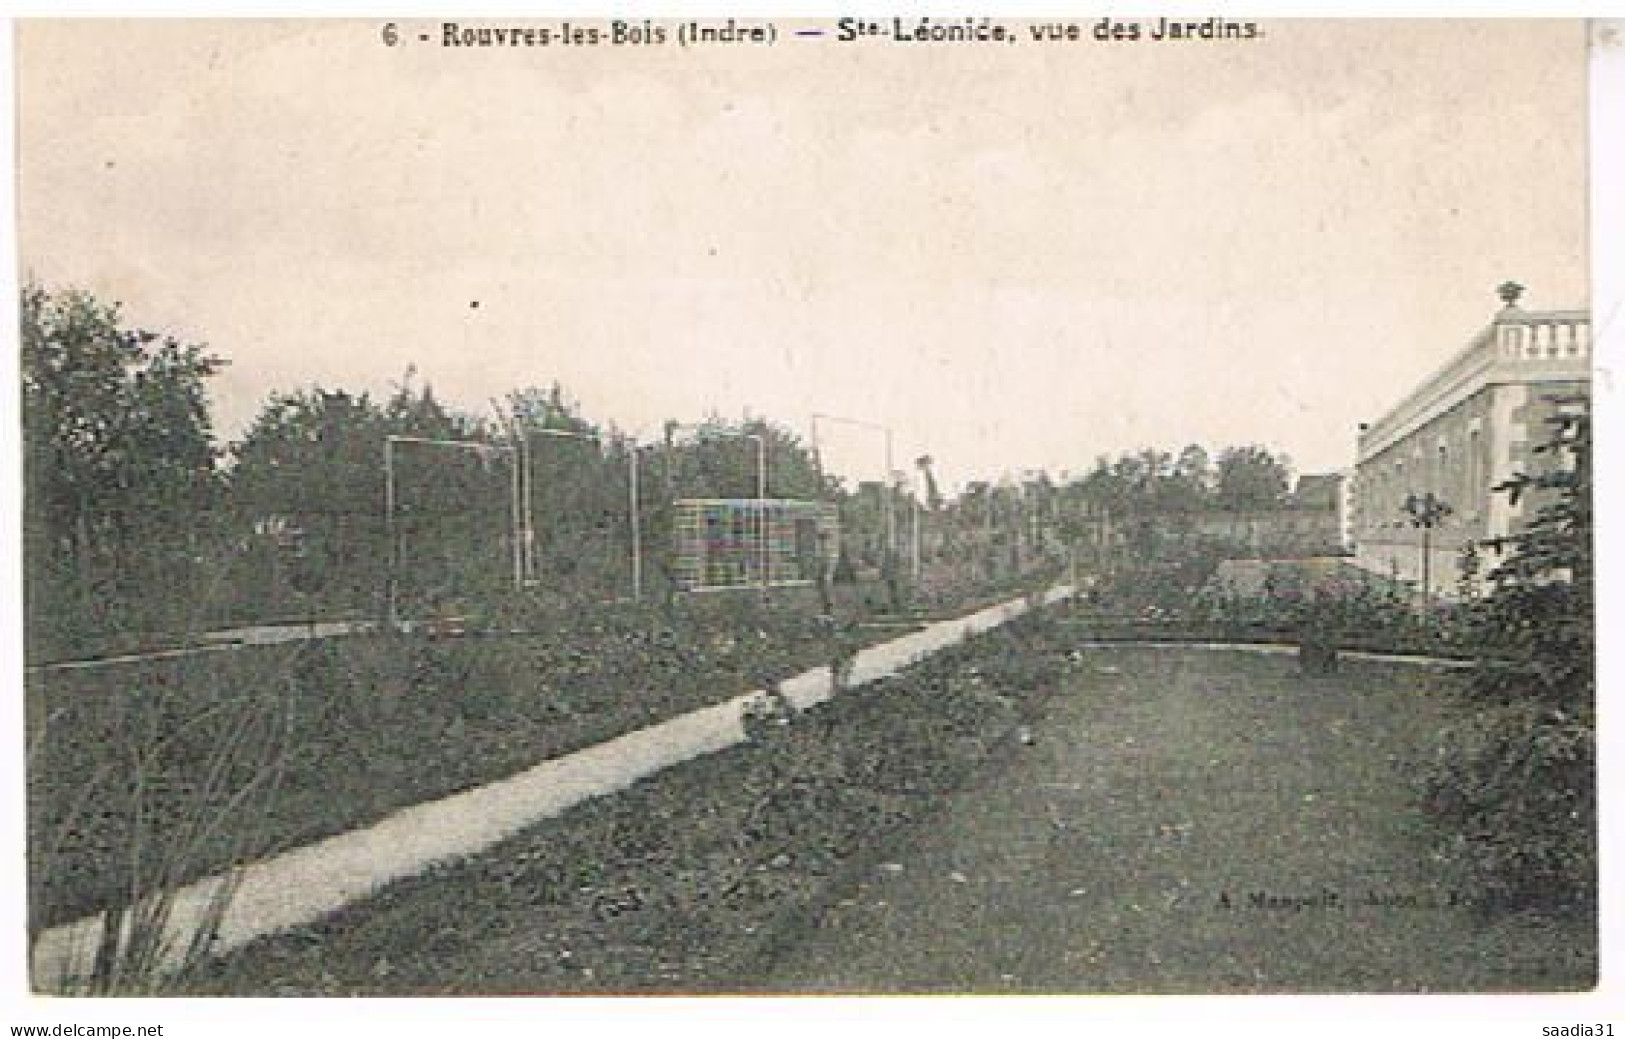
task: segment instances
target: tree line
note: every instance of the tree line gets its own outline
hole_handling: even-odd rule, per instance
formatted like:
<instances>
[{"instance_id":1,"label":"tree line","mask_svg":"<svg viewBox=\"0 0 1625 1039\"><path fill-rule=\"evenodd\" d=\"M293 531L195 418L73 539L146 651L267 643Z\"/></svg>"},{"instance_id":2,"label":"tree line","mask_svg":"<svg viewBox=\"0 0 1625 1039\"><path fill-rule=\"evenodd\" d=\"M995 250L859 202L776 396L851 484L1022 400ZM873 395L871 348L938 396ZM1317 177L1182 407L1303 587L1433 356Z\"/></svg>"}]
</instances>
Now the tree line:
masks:
<instances>
[{"instance_id":1,"label":"tree line","mask_svg":"<svg viewBox=\"0 0 1625 1039\"><path fill-rule=\"evenodd\" d=\"M538 586L607 597L626 592L631 452L645 484L639 520L655 581L665 567L672 497L755 497L758 437L764 440L773 496L810 498L836 491L795 435L763 419L670 424L640 445L625 431L587 419L559 385L518 389L497 402L489 415L472 415L446 404L410 370L383 396L318 385L272 393L236 442L220 443L209 408L208 383L228 362L205 346L126 326L118 308L82 291L29 287L21 299L26 599L30 656L111 647L144 633L197 631L230 623L376 611L394 558L406 597L423 601L488 596L513 584L515 442L527 442L525 498L535 535ZM384 444L397 437L386 471Z\"/></svg>"},{"instance_id":2,"label":"tree line","mask_svg":"<svg viewBox=\"0 0 1625 1039\"><path fill-rule=\"evenodd\" d=\"M221 444L209 408L208 386L228 361L205 346L125 325L119 308L82 291L28 286L21 299L25 506L25 573L30 654L107 648L145 633L198 631L229 624L342 614L377 615L391 575L408 603L426 608L447 600L487 598L513 586L515 443L527 443L522 498L535 572L522 575L543 594L606 599L627 594L631 468L640 478L639 536L647 554L644 576L655 587L670 576L674 501L683 497L756 497L759 441L765 448L769 497L834 500L842 505L842 575L900 568L918 522L930 566L974 570L979 578L1009 577L1037 564L1069 534L1069 517L1274 507L1287 499L1289 461L1259 446L1123 453L1061 487L1042 472L1021 482L975 483L953 500L899 486L847 488L824 472L796 434L763 418L669 424L637 441L625 430L587 418L558 384L514 390L481 415L452 408L410 369L383 395L315 385L272 393L237 440ZM386 468L384 444L397 437Z\"/></svg>"}]
</instances>

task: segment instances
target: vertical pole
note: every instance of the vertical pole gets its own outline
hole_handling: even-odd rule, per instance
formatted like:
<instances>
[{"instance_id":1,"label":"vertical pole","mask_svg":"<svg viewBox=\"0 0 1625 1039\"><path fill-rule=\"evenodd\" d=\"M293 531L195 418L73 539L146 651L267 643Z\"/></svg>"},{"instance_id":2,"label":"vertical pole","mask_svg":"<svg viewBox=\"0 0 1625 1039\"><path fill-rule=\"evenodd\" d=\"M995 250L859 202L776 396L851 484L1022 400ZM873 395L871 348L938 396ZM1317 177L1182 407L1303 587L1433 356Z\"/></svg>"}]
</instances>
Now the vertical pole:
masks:
<instances>
[{"instance_id":1,"label":"vertical pole","mask_svg":"<svg viewBox=\"0 0 1625 1039\"><path fill-rule=\"evenodd\" d=\"M766 453L767 439L765 432L756 436L757 444L757 492L759 519L758 533L759 537L759 565L761 569L761 584L765 598L770 584L770 557L769 530L770 516L767 501L767 488Z\"/></svg>"},{"instance_id":2,"label":"vertical pole","mask_svg":"<svg viewBox=\"0 0 1625 1039\"><path fill-rule=\"evenodd\" d=\"M519 438L515 429L513 446L511 450L511 483L512 571L514 590L518 591L523 589L523 577L524 557L522 528L523 524L521 460L522 453L519 446Z\"/></svg>"},{"instance_id":3,"label":"vertical pole","mask_svg":"<svg viewBox=\"0 0 1625 1039\"><path fill-rule=\"evenodd\" d=\"M398 554L398 538L395 519L394 438L386 436L384 449L386 529L387 551L386 596L386 621L392 632L398 626L397 589L399 563Z\"/></svg>"},{"instance_id":4,"label":"vertical pole","mask_svg":"<svg viewBox=\"0 0 1625 1039\"><path fill-rule=\"evenodd\" d=\"M886 492L885 505L885 520L887 544L886 555L895 567L896 545L895 496L893 465L893 436L890 427L884 427L884 456L885 471L883 486Z\"/></svg>"},{"instance_id":5,"label":"vertical pole","mask_svg":"<svg viewBox=\"0 0 1625 1039\"><path fill-rule=\"evenodd\" d=\"M996 551L994 539L993 506L993 486L990 480L985 486L984 497L984 545L988 571L988 579L993 581L996 571Z\"/></svg>"},{"instance_id":6,"label":"vertical pole","mask_svg":"<svg viewBox=\"0 0 1625 1039\"><path fill-rule=\"evenodd\" d=\"M815 413L811 416L810 425L810 449L819 480L817 498L822 501L823 491L821 459L819 454L818 421L819 416Z\"/></svg>"},{"instance_id":7,"label":"vertical pole","mask_svg":"<svg viewBox=\"0 0 1625 1039\"><path fill-rule=\"evenodd\" d=\"M746 433L756 444L756 509L752 509L756 517L756 565L759 572L756 583L762 585L762 601L766 599L770 565L767 547L767 526L769 519L767 508L767 433Z\"/></svg>"},{"instance_id":8,"label":"vertical pole","mask_svg":"<svg viewBox=\"0 0 1625 1039\"><path fill-rule=\"evenodd\" d=\"M657 508L657 518L666 520L664 524L657 523L657 530L665 530L666 544L657 550L657 566L662 578L661 587L662 604L668 611L674 606L679 585L677 577L677 559L672 541L676 531L676 479L673 469L673 445L674 423L667 421L663 426L663 448L661 454L662 481L660 502Z\"/></svg>"},{"instance_id":9,"label":"vertical pole","mask_svg":"<svg viewBox=\"0 0 1625 1039\"><path fill-rule=\"evenodd\" d=\"M921 516L920 503L917 497L912 500L911 544L913 582L918 586L921 576L921 537L920 524Z\"/></svg>"},{"instance_id":10,"label":"vertical pole","mask_svg":"<svg viewBox=\"0 0 1625 1039\"><path fill-rule=\"evenodd\" d=\"M531 444L528 433L521 428L519 432L523 449L523 560L522 570L524 581L528 584L536 579L536 569L534 560L535 548L535 534L533 514L533 472Z\"/></svg>"},{"instance_id":11,"label":"vertical pole","mask_svg":"<svg viewBox=\"0 0 1625 1039\"><path fill-rule=\"evenodd\" d=\"M1422 564L1421 568L1422 584L1422 602L1424 614L1430 605L1431 595L1430 572L1430 544L1431 522L1425 519L1422 525Z\"/></svg>"},{"instance_id":12,"label":"vertical pole","mask_svg":"<svg viewBox=\"0 0 1625 1039\"><path fill-rule=\"evenodd\" d=\"M767 499L767 476L766 435L758 435L757 440L757 497L763 500Z\"/></svg>"},{"instance_id":13,"label":"vertical pole","mask_svg":"<svg viewBox=\"0 0 1625 1039\"><path fill-rule=\"evenodd\" d=\"M638 446L634 440L629 447L629 508L631 535L631 568L632 596L634 603L641 602L642 583L641 578L641 544L639 495Z\"/></svg>"},{"instance_id":14,"label":"vertical pole","mask_svg":"<svg viewBox=\"0 0 1625 1039\"><path fill-rule=\"evenodd\" d=\"M510 441L511 475L511 536L512 578L515 591L522 590L530 569L528 486L528 439L520 424L517 411L505 412L494 397L489 400L500 425L506 428Z\"/></svg>"},{"instance_id":15,"label":"vertical pole","mask_svg":"<svg viewBox=\"0 0 1625 1039\"><path fill-rule=\"evenodd\" d=\"M826 561L830 548L825 539L825 479L818 439L818 414L814 413L810 421L810 447L816 484L814 497L817 507L815 520L819 553L816 562L816 573L822 613L832 618L834 611L831 584L834 574L834 565ZM837 533L834 548L837 560L839 556L839 533Z\"/></svg>"}]
</instances>

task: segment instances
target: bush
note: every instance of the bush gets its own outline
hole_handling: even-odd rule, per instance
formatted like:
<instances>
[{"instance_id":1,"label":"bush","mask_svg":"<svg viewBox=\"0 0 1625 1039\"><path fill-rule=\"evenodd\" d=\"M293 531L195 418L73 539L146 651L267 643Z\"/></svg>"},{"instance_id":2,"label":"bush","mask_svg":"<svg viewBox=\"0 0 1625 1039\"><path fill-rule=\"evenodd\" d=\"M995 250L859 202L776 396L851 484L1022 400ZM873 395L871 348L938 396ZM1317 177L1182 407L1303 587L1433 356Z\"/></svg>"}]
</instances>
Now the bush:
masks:
<instances>
[{"instance_id":1,"label":"bush","mask_svg":"<svg viewBox=\"0 0 1625 1039\"><path fill-rule=\"evenodd\" d=\"M1446 851L1479 885L1489 904L1514 908L1533 905L1555 908L1585 908L1594 904L1596 879L1595 735L1591 718L1571 716L1532 699L1498 705L1479 711L1442 735L1438 760L1427 783L1427 807L1450 828Z\"/></svg>"},{"instance_id":2,"label":"bush","mask_svg":"<svg viewBox=\"0 0 1625 1039\"><path fill-rule=\"evenodd\" d=\"M1470 715L1441 734L1437 764L1427 778L1426 804L1449 830L1446 849L1497 902L1575 907L1593 906L1596 898L1595 671L1589 414L1581 399L1577 411L1559 408L1549 440L1536 450L1558 460L1535 475L1520 475L1499 488L1515 501L1528 494L1538 506L1526 530L1499 543L1512 550L1491 575L1493 592L1469 608L1466 629L1487 650L1472 683Z\"/></svg>"}]
</instances>

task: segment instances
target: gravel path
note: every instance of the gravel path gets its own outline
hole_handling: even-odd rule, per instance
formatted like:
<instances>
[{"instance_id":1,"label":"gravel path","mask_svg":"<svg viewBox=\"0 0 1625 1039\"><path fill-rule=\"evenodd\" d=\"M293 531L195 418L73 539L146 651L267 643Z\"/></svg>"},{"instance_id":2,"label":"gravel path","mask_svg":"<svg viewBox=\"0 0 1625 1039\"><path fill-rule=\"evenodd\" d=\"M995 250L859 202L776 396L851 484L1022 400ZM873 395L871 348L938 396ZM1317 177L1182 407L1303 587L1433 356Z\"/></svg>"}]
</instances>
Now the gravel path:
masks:
<instances>
[{"instance_id":1,"label":"gravel path","mask_svg":"<svg viewBox=\"0 0 1625 1039\"><path fill-rule=\"evenodd\" d=\"M794 992L1355 992L1547 990L1590 986L1596 936L1587 925L1524 915L1488 919L1431 863L1427 823L1414 806L1414 779L1445 708L1435 672L1412 666L1353 661L1331 678L1305 679L1291 657L1236 650L1087 649L1088 668L1055 698L1032 746L1016 745L985 770L979 787L956 797L939 820L850 888L815 929L786 945L761 988Z\"/></svg>"}]
</instances>

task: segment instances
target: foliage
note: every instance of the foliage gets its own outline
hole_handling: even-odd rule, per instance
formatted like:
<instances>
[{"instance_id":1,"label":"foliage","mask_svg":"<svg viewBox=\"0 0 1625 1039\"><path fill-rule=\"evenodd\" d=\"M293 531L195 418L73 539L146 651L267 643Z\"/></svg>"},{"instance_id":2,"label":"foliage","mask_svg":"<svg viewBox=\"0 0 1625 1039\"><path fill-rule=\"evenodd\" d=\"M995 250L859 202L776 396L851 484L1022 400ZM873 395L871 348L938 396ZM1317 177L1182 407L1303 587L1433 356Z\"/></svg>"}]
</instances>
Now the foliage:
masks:
<instances>
[{"instance_id":1,"label":"foliage","mask_svg":"<svg viewBox=\"0 0 1625 1039\"><path fill-rule=\"evenodd\" d=\"M1459 611L1443 604L1426 613L1417 611L1399 583L1383 581L1344 565L1328 571L1288 560L1256 565L1264 571L1256 587L1238 587L1218 578L1218 566L1234 553L1224 544L1175 543L1153 559L1130 557L1099 578L1080 607L1098 634L1127 633L1156 638L1285 641L1300 640L1331 647L1446 655L1470 652L1477 633L1462 626Z\"/></svg>"},{"instance_id":2,"label":"foliage","mask_svg":"<svg viewBox=\"0 0 1625 1039\"><path fill-rule=\"evenodd\" d=\"M1459 552L1457 563L1457 597L1460 602L1471 603L1478 599L1480 592L1480 583L1483 571L1482 555L1476 542L1468 541Z\"/></svg>"},{"instance_id":3,"label":"foliage","mask_svg":"<svg viewBox=\"0 0 1625 1039\"><path fill-rule=\"evenodd\" d=\"M758 459L764 462L767 497L813 500L837 496L840 485L820 473L811 452L792 431L762 419L748 419L734 423L714 414L694 426L667 423L653 460L660 479L670 486L672 498L755 498L758 490Z\"/></svg>"},{"instance_id":4,"label":"foliage","mask_svg":"<svg viewBox=\"0 0 1625 1039\"><path fill-rule=\"evenodd\" d=\"M428 386L414 391L409 376L385 403L366 395L320 388L273 394L232 452L231 496L245 554L237 561L256 616L283 615L302 605L313 614L355 609L373 615L390 566L385 457L386 436L470 443L474 451L413 442L393 445L395 539L402 556L403 594L415 602L481 593L509 576L506 547L510 520L511 455L499 455L481 425L442 406Z\"/></svg>"},{"instance_id":5,"label":"foliage","mask_svg":"<svg viewBox=\"0 0 1625 1039\"><path fill-rule=\"evenodd\" d=\"M33 285L20 295L24 447L26 569L31 652L76 639L99 616L103 625L133 627L156 606L144 592L159 580L170 585L190 583L200 544L208 540L218 487L205 383L224 363L205 349L148 331L123 328L119 309L80 291L51 292Z\"/></svg>"},{"instance_id":6,"label":"foliage","mask_svg":"<svg viewBox=\"0 0 1625 1039\"><path fill-rule=\"evenodd\" d=\"M127 905L131 887L126 867L135 845L177 850L175 861L161 872L164 884L183 883L235 861L230 841L251 835L249 826L214 827L201 843L185 841L187 821L223 811L240 782L223 782L215 752L235 746L238 758L277 749L278 783L268 791L262 849L287 847L369 822L393 810L507 776L527 766L829 663L832 639L809 612L756 609L753 598L670 615L653 607L595 606L531 599L487 617L474 617L467 635L358 635L298 645L256 647L113 669L34 675L27 688L33 739L29 772L33 923L37 926ZM258 711L274 703L288 727L270 740ZM848 653L861 641L896 635L896 630L839 632ZM159 746L161 770L129 747ZM163 777L143 784L144 800L129 794L143 774Z\"/></svg>"},{"instance_id":7,"label":"foliage","mask_svg":"<svg viewBox=\"0 0 1625 1039\"><path fill-rule=\"evenodd\" d=\"M1290 474L1289 463L1285 457L1273 454L1259 444L1228 448L1220 453L1217 464L1215 498L1222 508L1238 511L1276 507L1282 503L1288 491Z\"/></svg>"},{"instance_id":8,"label":"foliage","mask_svg":"<svg viewBox=\"0 0 1625 1039\"><path fill-rule=\"evenodd\" d=\"M65 538L77 535L84 523L99 529L131 524L143 513L174 514L207 505L196 498L212 490L213 450L203 381L219 370L222 362L199 346L184 344L149 331L122 329L117 305L106 306L84 292L51 293L36 287L23 290L21 311L23 407L32 504L59 526ZM87 552L92 546L78 543L71 548Z\"/></svg>"},{"instance_id":9,"label":"foliage","mask_svg":"<svg viewBox=\"0 0 1625 1039\"><path fill-rule=\"evenodd\" d=\"M244 675L240 692L199 708L184 689L191 664L183 659L154 670L152 680L116 702L69 700L47 712L38 688L29 689L29 786L30 939L56 916L58 891L100 889L112 896L98 906L102 932L90 975L77 979L39 978L40 983L71 989L76 994L146 995L164 988L167 960L187 969L208 953L213 934L235 893L238 875L228 870L201 906L201 916L177 916L177 890L207 870L244 864L270 849L271 814L292 748L293 716L283 673L255 671Z\"/></svg>"},{"instance_id":10,"label":"foliage","mask_svg":"<svg viewBox=\"0 0 1625 1039\"><path fill-rule=\"evenodd\" d=\"M510 991L625 991L667 987L692 991L754 974L782 937L797 932L857 870L873 865L897 828L926 819L1026 722L1035 720L1071 663L1030 616L935 655L900 674L791 716L765 700L750 724L753 740L723 753L700 756L613 796L592 800L483 854L389 888L376 899L297 933L269 939L217 964L197 990L302 994ZM523 919L527 952L501 977L482 962L493 933L469 920Z\"/></svg>"},{"instance_id":11,"label":"foliage","mask_svg":"<svg viewBox=\"0 0 1625 1039\"><path fill-rule=\"evenodd\" d=\"M1461 863L1484 892L1486 905L1514 908L1529 905L1584 908L1594 902L1596 877L1595 729L1591 717L1575 716L1535 700L1485 703L1443 734L1438 757L1429 776L1427 803L1430 811L1446 825L1445 854Z\"/></svg>"},{"instance_id":12,"label":"foliage","mask_svg":"<svg viewBox=\"0 0 1625 1039\"><path fill-rule=\"evenodd\" d=\"M1492 544L1507 553L1491 574L1491 594L1471 607L1475 635L1488 649L1472 682L1473 703L1465 720L1441 734L1438 765L1429 779L1428 805L1451 828L1454 854L1496 895L1508 903L1590 904L1595 898L1596 866L1595 739L1595 674L1591 441L1589 403L1584 397L1556 398L1547 440L1537 448L1538 466L1498 488L1535 511L1524 529Z\"/></svg>"},{"instance_id":13,"label":"foliage","mask_svg":"<svg viewBox=\"0 0 1625 1039\"><path fill-rule=\"evenodd\" d=\"M1234 553L1228 545L1198 538L1168 541L1138 551L1120 555L1110 568L1101 573L1092 591L1092 603L1105 611L1122 615L1177 617L1204 603L1203 594L1223 561Z\"/></svg>"},{"instance_id":14,"label":"foliage","mask_svg":"<svg viewBox=\"0 0 1625 1039\"><path fill-rule=\"evenodd\" d=\"M1090 563L1099 568L1116 567L1123 556L1139 557L1148 564L1175 543L1203 541L1201 516L1278 509L1288 505L1289 459L1260 446L1227 447L1218 453L1217 460L1201 445L1189 444L1174 455L1151 447L1113 457L1099 456L1090 471L1057 490L1061 532L1068 545L1082 549ZM1199 543L1192 549L1199 553L1206 550Z\"/></svg>"}]
</instances>

